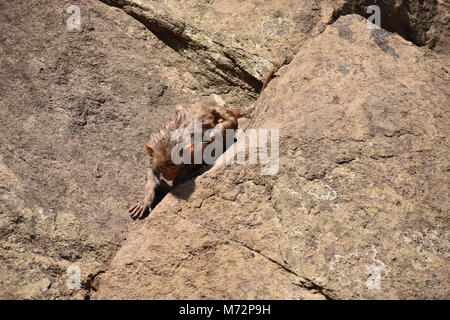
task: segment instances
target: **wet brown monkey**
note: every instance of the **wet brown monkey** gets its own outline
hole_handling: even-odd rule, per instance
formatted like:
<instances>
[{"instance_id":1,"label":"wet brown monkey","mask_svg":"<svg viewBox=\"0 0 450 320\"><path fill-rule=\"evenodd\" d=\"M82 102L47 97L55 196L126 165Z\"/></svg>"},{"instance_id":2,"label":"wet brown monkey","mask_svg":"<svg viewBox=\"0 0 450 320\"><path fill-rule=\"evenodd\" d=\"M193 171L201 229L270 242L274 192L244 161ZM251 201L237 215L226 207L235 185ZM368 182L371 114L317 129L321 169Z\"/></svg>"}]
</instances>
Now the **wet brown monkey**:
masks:
<instances>
[{"instance_id":1,"label":"wet brown monkey","mask_svg":"<svg viewBox=\"0 0 450 320\"><path fill-rule=\"evenodd\" d=\"M150 167L148 173L144 199L130 208L129 211L132 219L142 219L151 212L152 205L155 205L155 200L159 200L157 194L157 187L164 185L166 190L169 182L174 186L189 179L202 171L205 164L175 164L172 160L172 150L178 145L183 143L182 138L175 133L181 129L189 134L194 135L194 121L200 121L202 125L201 129L203 134L206 130L217 129L224 137L226 129L238 129L238 119L246 115L246 112L226 109L221 106L216 99L209 98L193 104L184 104L177 106L176 111L175 118L158 132L152 135L149 142L145 145L145 149L150 158ZM183 151L193 153L193 144L183 145ZM212 141L203 143L203 148Z\"/></svg>"}]
</instances>

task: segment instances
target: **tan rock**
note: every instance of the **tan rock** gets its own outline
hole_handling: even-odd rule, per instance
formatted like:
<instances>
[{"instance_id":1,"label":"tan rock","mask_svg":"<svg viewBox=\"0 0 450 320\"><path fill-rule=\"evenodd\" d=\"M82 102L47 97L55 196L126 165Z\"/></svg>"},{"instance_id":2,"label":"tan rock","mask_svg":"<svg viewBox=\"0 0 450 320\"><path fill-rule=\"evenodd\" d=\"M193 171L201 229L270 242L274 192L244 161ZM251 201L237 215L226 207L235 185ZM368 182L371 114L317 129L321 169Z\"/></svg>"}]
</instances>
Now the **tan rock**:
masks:
<instances>
[{"instance_id":1,"label":"tan rock","mask_svg":"<svg viewBox=\"0 0 450 320\"><path fill-rule=\"evenodd\" d=\"M254 128L276 128L280 130L280 168L277 175L261 175L261 165L217 165L191 185L186 185L164 199L148 219L141 231L130 236L114 258L110 268L102 277L95 298L269 298L316 297L339 299L444 299L449 296L448 261L448 147L449 63L427 49L418 48L400 37L382 30L371 30L360 16L350 15L341 18L318 37L307 41L291 63L280 70L280 77L273 80L255 104L254 118L248 125ZM298 295L292 291L292 283L299 283Z\"/></svg>"},{"instance_id":2,"label":"tan rock","mask_svg":"<svg viewBox=\"0 0 450 320\"><path fill-rule=\"evenodd\" d=\"M173 0L162 1L142 0L101 0L105 3L121 8L127 13L140 21L160 39L180 54L216 73L233 85L238 86L246 90L260 92L263 83L272 70L289 63L306 40L319 34L328 25L343 15L355 13L368 17L373 13L366 9L371 5L377 5L380 9L381 27L390 31L398 33L405 38L418 44L433 47L437 44L442 33L447 31L449 9L448 4L437 2L433 0L395 1L381 0L377 1L353 0L304 0L300 1L284 0L273 1L267 0L258 1L222 0L209 1L187 0L183 1Z\"/></svg>"},{"instance_id":3,"label":"tan rock","mask_svg":"<svg viewBox=\"0 0 450 320\"><path fill-rule=\"evenodd\" d=\"M127 213L127 207L140 197L148 162L143 147L150 134L166 121L177 103L192 100L198 95L207 95L217 91L221 84L212 85L205 72L166 46L141 24L121 11L93 0L76 1L81 14L81 30L68 30L66 23L71 14L65 11L74 1L51 0L30 5L29 1L16 1L13 5L1 4L0 67L0 299L64 299L88 297L97 274L106 268L129 228L135 227ZM81 289L70 289L66 287L67 268L72 265L79 265ZM41 290L44 278L53 284L46 290Z\"/></svg>"},{"instance_id":4,"label":"tan rock","mask_svg":"<svg viewBox=\"0 0 450 320\"><path fill-rule=\"evenodd\" d=\"M445 215L446 167L442 160L446 137L446 113L438 108L449 104L445 94L448 66L429 51L382 32L358 35L362 26L336 24L320 37L310 41L341 15L356 12L366 16L367 1L342 0L328 1L223 1L79 0L81 28L71 31L67 27L72 0L16 1L11 5L1 2L0 67L0 299L88 299L104 277L99 297L234 297L311 299L337 297L379 297L384 295L360 289L382 277L382 288L388 280L388 297L437 297L445 296L447 282L442 279L448 243ZM253 118L242 122L243 127L281 127L282 154L281 173L275 177L260 176L259 166L216 167L204 177L166 199L138 235L141 224L130 221L126 208L141 197L148 161L142 147L151 133L165 123L177 103L196 101L199 97L218 93L228 105L249 109L271 67L288 64L301 48L295 63L282 69L259 100ZM382 6L382 26L420 45L433 47L444 56L448 51L448 5L446 1L372 1ZM118 253L109 271L109 265L128 233L129 242ZM79 277L79 288L66 285L73 276ZM133 266L124 272L123 260ZM401 266L405 271L394 285ZM193 232L203 234L197 241Z\"/></svg>"}]
</instances>

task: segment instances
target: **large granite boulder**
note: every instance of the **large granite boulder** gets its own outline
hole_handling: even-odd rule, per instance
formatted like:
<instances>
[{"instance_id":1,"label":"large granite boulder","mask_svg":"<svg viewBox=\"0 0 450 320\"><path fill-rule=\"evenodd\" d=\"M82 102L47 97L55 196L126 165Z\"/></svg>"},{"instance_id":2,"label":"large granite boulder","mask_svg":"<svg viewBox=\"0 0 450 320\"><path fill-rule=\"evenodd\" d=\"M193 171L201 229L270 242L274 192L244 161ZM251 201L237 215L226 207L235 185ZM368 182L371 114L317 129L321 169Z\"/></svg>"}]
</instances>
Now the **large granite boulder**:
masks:
<instances>
[{"instance_id":1,"label":"large granite boulder","mask_svg":"<svg viewBox=\"0 0 450 320\"><path fill-rule=\"evenodd\" d=\"M449 256L448 201L448 148L449 62L429 50L418 47L398 36L380 29L374 29L361 16L350 15L340 18L317 37L306 42L289 65L285 65L256 102L252 119L246 127L279 129L280 141L279 172L272 175L262 175L263 165L241 164L227 165L221 162L194 182L186 184L165 198L146 221L142 229L130 234L101 279L95 298L178 298L307 299L312 298L345 299L364 299L447 298L449 294L448 261ZM244 134L231 152L244 152Z\"/></svg>"},{"instance_id":2,"label":"large granite boulder","mask_svg":"<svg viewBox=\"0 0 450 320\"><path fill-rule=\"evenodd\" d=\"M446 114L442 110L448 103L448 1L326 0L279 1L189 0L78 0L20 1L1 2L0 62L0 299L89 299L97 289L96 298L171 298L300 298L443 297L447 292L445 273L447 248L446 201ZM218 93L231 107L250 108L259 94L265 79L282 67L257 102L252 118L241 123L244 128L280 128L281 156L280 172L272 176L261 175L259 166L245 165L226 167L218 164L209 173L169 195L144 224L130 221L126 208L142 196L148 160L142 149L150 134L166 122L177 103L197 101L200 97ZM367 6L375 4L381 7L381 26L397 35L367 29L360 17L336 21L350 12L368 17ZM80 28L69 27L74 17L74 3L80 10Z\"/></svg>"}]
</instances>

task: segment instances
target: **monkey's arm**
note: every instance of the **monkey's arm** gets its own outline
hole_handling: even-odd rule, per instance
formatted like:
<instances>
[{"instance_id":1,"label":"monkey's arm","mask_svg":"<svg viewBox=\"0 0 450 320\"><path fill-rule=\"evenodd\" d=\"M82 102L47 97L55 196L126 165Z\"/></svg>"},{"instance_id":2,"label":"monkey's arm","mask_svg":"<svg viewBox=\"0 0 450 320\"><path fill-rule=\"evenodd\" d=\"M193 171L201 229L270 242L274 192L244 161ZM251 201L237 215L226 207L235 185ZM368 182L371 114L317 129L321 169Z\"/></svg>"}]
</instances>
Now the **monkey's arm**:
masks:
<instances>
[{"instance_id":1,"label":"monkey's arm","mask_svg":"<svg viewBox=\"0 0 450 320\"><path fill-rule=\"evenodd\" d=\"M151 206L155 197L155 190L158 185L160 181L151 168L148 173L147 182L145 189L145 195L144 200L140 203L136 204L129 209L130 216L134 220L138 218L141 219L145 217L151 210Z\"/></svg>"},{"instance_id":2,"label":"monkey's arm","mask_svg":"<svg viewBox=\"0 0 450 320\"><path fill-rule=\"evenodd\" d=\"M219 130L220 133L225 134L225 130L228 129L237 129L238 127L238 117L231 111L221 108L216 108L211 111L218 121L217 126L216 124L215 129Z\"/></svg>"}]
</instances>

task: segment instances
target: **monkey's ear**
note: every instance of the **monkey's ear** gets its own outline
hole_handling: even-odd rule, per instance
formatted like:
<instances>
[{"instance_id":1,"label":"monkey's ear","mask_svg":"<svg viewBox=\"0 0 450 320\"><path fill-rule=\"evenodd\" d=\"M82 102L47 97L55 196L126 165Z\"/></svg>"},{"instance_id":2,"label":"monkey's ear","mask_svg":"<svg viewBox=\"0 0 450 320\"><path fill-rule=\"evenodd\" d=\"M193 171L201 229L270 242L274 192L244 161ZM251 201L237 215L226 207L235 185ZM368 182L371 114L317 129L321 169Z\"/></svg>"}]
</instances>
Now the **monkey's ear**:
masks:
<instances>
[{"instance_id":1,"label":"monkey's ear","mask_svg":"<svg viewBox=\"0 0 450 320\"><path fill-rule=\"evenodd\" d=\"M150 156L152 157L154 155L154 151L150 146L146 145L145 144L146 153Z\"/></svg>"}]
</instances>

